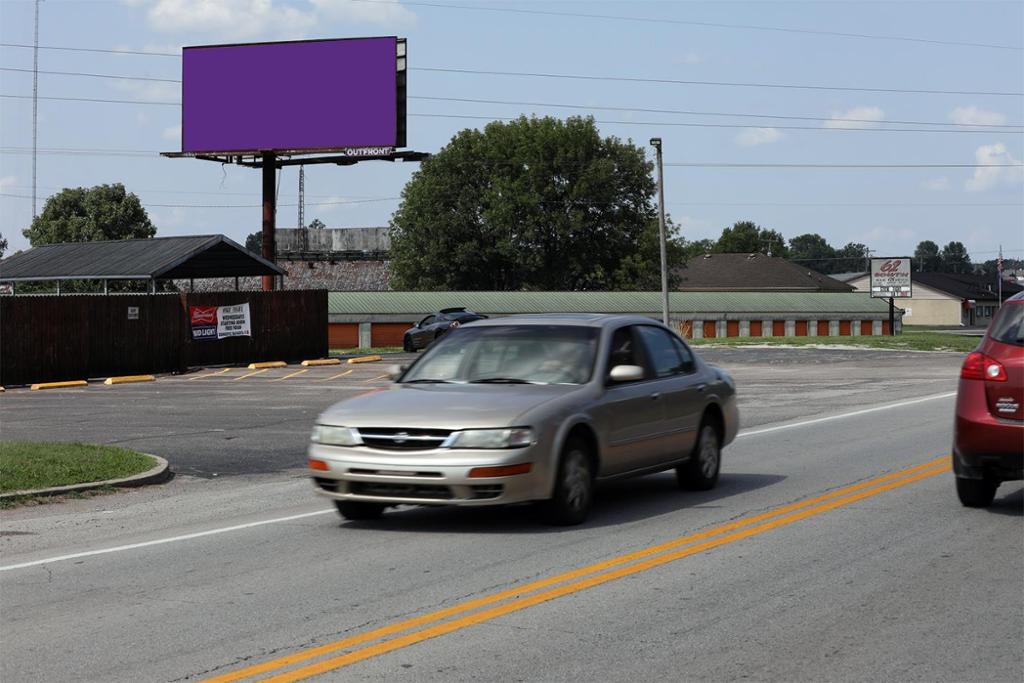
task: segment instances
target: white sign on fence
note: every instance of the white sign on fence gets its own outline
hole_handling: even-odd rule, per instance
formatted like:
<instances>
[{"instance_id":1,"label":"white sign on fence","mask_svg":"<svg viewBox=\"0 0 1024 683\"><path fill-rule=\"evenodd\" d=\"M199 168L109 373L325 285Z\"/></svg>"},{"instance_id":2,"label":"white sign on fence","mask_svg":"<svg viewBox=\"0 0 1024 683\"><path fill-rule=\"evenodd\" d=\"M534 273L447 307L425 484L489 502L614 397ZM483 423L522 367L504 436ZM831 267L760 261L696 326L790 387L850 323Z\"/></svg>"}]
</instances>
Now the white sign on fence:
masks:
<instances>
[{"instance_id":1,"label":"white sign on fence","mask_svg":"<svg viewBox=\"0 0 1024 683\"><path fill-rule=\"evenodd\" d=\"M230 337L251 336L249 303L237 305L217 307L217 338L221 339Z\"/></svg>"},{"instance_id":2,"label":"white sign on fence","mask_svg":"<svg viewBox=\"0 0 1024 683\"><path fill-rule=\"evenodd\" d=\"M912 298L911 261L910 257L890 257L888 258L872 258L870 276L870 296L874 298Z\"/></svg>"}]
</instances>

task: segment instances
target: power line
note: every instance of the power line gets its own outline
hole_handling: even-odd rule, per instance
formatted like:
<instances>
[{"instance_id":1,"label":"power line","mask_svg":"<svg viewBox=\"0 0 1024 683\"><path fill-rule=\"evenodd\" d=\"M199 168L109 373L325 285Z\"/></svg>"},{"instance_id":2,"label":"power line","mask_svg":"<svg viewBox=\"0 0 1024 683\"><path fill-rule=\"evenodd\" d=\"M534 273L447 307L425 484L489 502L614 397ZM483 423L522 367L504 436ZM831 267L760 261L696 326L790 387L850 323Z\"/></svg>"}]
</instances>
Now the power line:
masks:
<instances>
[{"instance_id":1,"label":"power line","mask_svg":"<svg viewBox=\"0 0 1024 683\"><path fill-rule=\"evenodd\" d=\"M1024 131L1007 129L1024 127L1024 124L967 124L925 121L887 120L759 114L731 112L711 112L633 107L622 107L557 103L422 96L411 96L407 99L419 100L521 106L530 106L589 110L634 112L676 115L697 115L746 118L817 121L832 123L850 123L938 126L951 126L953 129L869 128L827 128L807 126L772 126L780 129L797 130L869 130L894 132L898 131L917 132L1020 133ZM50 96L41 96L43 100L122 104L170 106L182 106L180 101L152 101ZM597 121L601 123L617 123L631 125L687 125L701 127L716 127L749 128L753 126L734 124L642 122L634 121ZM502 117L494 117L448 114L412 113L408 116L473 118L492 120ZM32 99L29 95L0 94L0 98L19 99Z\"/></svg>"},{"instance_id":2,"label":"power line","mask_svg":"<svg viewBox=\"0 0 1024 683\"><path fill-rule=\"evenodd\" d=\"M260 208L263 204L185 204L153 203L145 202L145 207L162 208L185 208L218 209ZM374 203L389 201L398 201L402 197L379 197L381 198L343 200L316 202L307 202L316 206L329 206ZM11 193L0 193L0 197L24 199L31 199L30 195L23 195ZM283 203L276 206L283 207L295 207L299 204Z\"/></svg>"},{"instance_id":3,"label":"power line","mask_svg":"<svg viewBox=\"0 0 1024 683\"><path fill-rule=\"evenodd\" d=\"M125 50L92 48L57 46L46 46L40 45L38 49L42 50L99 53L122 55L153 56L179 58L181 57L180 53L168 53L145 51ZM34 45L17 43L0 43L0 47L19 48L24 48L31 49Z\"/></svg>"},{"instance_id":4,"label":"power line","mask_svg":"<svg viewBox=\"0 0 1024 683\"><path fill-rule=\"evenodd\" d=\"M864 92L899 94L928 94L951 95L993 96L1024 96L1024 92L982 91L864 87L771 83L669 79L616 76L548 73L544 72L522 72L433 67L409 67L415 71L476 75L598 81L730 87L788 89L823 91ZM157 78L156 77L64 71L46 71L40 70L39 73L56 75L156 82L181 83L180 79ZM22 72L32 72L32 70L12 67L0 67L1 71Z\"/></svg>"},{"instance_id":5,"label":"power line","mask_svg":"<svg viewBox=\"0 0 1024 683\"><path fill-rule=\"evenodd\" d=\"M926 169L949 168L1024 168L1024 163L998 164L956 163L902 163L882 164L860 163L821 163L817 162L797 163L747 163L725 162L665 162L665 166L677 167L724 168L803 168L826 169ZM106 149L69 148L41 148L38 153L60 155L84 155L141 156L159 158L160 150ZM475 166L521 166L520 162L494 162L482 161L455 162L456 165ZM20 154L31 153L31 149L22 147L0 147L0 154Z\"/></svg>"},{"instance_id":6,"label":"power line","mask_svg":"<svg viewBox=\"0 0 1024 683\"><path fill-rule=\"evenodd\" d=\"M912 42L926 44L1011 50L1023 50L1019 46L934 39L906 36L858 33L747 24L742 24L661 18L585 13L479 6L456 5L404 0L400 2L393 0L349 0L355 2L361 2L373 4L388 4L439 9L479 11L573 18L578 18L674 25L684 25L715 28L737 29L815 35L844 38Z\"/></svg>"}]
</instances>

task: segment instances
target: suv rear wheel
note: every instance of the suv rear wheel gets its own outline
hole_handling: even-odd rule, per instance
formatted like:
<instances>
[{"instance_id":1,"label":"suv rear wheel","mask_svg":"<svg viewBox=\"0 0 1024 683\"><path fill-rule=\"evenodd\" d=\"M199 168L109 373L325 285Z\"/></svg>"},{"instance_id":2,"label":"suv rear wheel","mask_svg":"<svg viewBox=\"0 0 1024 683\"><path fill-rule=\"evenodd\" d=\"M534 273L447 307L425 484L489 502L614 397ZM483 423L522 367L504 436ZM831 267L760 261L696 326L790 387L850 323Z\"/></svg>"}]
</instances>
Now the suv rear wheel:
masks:
<instances>
[{"instance_id":1,"label":"suv rear wheel","mask_svg":"<svg viewBox=\"0 0 1024 683\"><path fill-rule=\"evenodd\" d=\"M982 508L990 506L993 501L999 483L985 479L970 479L957 477L956 482L956 488L958 496L962 504L967 507Z\"/></svg>"}]
</instances>

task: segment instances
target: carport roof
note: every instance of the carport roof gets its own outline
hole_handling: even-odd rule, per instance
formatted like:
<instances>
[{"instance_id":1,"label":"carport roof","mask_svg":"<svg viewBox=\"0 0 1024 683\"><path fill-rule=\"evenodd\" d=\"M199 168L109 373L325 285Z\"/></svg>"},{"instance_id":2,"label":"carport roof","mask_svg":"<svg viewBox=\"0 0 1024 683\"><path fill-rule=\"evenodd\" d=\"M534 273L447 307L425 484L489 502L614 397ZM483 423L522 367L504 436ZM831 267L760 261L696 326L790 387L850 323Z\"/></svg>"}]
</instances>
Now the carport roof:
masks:
<instances>
[{"instance_id":1,"label":"carport roof","mask_svg":"<svg viewBox=\"0 0 1024 683\"><path fill-rule=\"evenodd\" d=\"M603 313L614 314L637 313L661 313L661 292L505 292L487 291L465 292L333 292L329 293L329 315L406 315L417 317L458 305L485 314L550 313ZM754 292L670 292L670 312L678 314L729 313L767 314L772 313L817 313L828 314L888 312L888 303L864 293L808 292L804 293Z\"/></svg>"},{"instance_id":2,"label":"carport roof","mask_svg":"<svg viewBox=\"0 0 1024 683\"><path fill-rule=\"evenodd\" d=\"M269 275L284 275L285 271L222 235L203 235L129 240L64 243L39 246L0 261L0 281L16 282L21 281L87 279L141 279L202 278Z\"/></svg>"}]
</instances>

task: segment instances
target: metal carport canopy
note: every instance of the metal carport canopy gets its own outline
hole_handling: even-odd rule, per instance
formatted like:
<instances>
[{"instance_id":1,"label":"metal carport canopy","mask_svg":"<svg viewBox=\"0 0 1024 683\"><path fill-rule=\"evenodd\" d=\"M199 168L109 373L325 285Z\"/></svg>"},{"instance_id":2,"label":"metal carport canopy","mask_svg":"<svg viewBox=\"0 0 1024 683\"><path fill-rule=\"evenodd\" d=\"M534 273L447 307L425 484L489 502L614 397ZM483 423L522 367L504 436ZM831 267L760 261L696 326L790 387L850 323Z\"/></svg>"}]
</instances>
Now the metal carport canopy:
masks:
<instances>
[{"instance_id":1,"label":"metal carport canopy","mask_svg":"<svg viewBox=\"0 0 1024 683\"><path fill-rule=\"evenodd\" d=\"M148 280L270 275L286 275L285 271L269 261L249 251L223 235L202 235L128 240L64 243L38 246L0 261L0 282L15 282L67 280Z\"/></svg>"}]
</instances>

